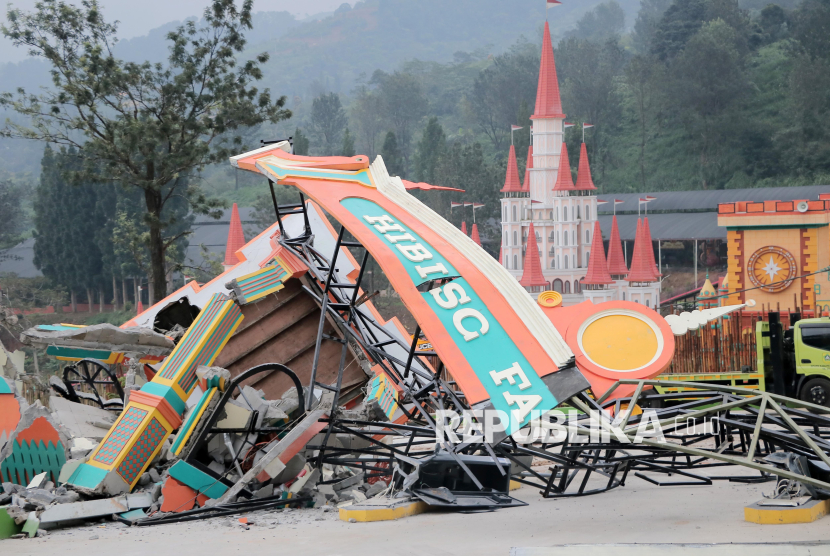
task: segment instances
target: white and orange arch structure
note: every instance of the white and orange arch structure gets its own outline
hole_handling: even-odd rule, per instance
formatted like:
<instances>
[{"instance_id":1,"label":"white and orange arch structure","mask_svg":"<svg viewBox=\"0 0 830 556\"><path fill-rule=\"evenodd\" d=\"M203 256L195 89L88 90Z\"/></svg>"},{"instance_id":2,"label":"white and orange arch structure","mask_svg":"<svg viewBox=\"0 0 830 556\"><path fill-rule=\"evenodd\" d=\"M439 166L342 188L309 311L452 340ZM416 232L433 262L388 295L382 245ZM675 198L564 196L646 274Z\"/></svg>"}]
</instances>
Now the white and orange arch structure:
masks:
<instances>
[{"instance_id":1,"label":"white and orange arch structure","mask_svg":"<svg viewBox=\"0 0 830 556\"><path fill-rule=\"evenodd\" d=\"M562 308L548 291L537 298L528 293L508 271L465 234L408 193L408 189L431 189L428 184L415 184L389 175L380 156L371 164L367 156L343 157L307 157L290 154L290 144L282 142L231 158L233 167L261 174L276 183L296 187L339 222L370 251L473 407L491 406L509 412L518 410L525 423L531 409L546 411L589 385L598 397L619 379L651 379L667 369L674 352L674 335L668 323L657 312L634 302L618 301L596 304L589 302ZM431 281L454 278L441 287L423 291ZM616 388L615 397L632 393L625 388Z\"/></svg>"}]
</instances>

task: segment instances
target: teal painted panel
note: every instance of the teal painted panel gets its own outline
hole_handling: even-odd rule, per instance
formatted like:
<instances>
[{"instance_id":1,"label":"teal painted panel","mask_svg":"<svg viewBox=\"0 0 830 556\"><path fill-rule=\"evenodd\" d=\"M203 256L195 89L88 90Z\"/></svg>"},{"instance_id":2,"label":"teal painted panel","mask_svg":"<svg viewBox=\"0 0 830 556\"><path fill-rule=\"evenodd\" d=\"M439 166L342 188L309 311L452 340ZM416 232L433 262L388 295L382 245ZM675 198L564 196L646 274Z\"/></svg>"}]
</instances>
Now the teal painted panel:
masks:
<instances>
[{"instance_id":1,"label":"teal painted panel","mask_svg":"<svg viewBox=\"0 0 830 556\"><path fill-rule=\"evenodd\" d=\"M81 463L66 483L88 489L94 489L103 481L108 471L85 463Z\"/></svg>"},{"instance_id":2,"label":"teal painted panel","mask_svg":"<svg viewBox=\"0 0 830 556\"><path fill-rule=\"evenodd\" d=\"M437 293L423 292L422 297L442 323L446 334L461 352L490 396L491 403L497 409L505 412L512 417L507 433L512 434L532 418L531 410L546 412L557 406L558 402L526 358L490 310L482 298L462 276L445 285ZM340 203L387 245L389 253L399 260L416 286L432 279L459 276L458 271L432 246L412 230L389 216L383 208L371 201L357 198L347 198ZM422 276L427 268L442 264L446 271ZM381 217L388 217L382 221L375 221ZM413 239L403 239L408 235Z\"/></svg>"},{"instance_id":3,"label":"teal painted panel","mask_svg":"<svg viewBox=\"0 0 830 556\"><path fill-rule=\"evenodd\" d=\"M189 413L185 422L180 428L172 447L172 453L177 454L181 445L183 444L188 432L195 426L196 417L200 412L216 388L211 388L205 391L197 403Z\"/></svg>"},{"instance_id":4,"label":"teal painted panel","mask_svg":"<svg viewBox=\"0 0 830 556\"><path fill-rule=\"evenodd\" d=\"M1 377L0 378L0 394L13 394L13 392L11 386L5 378Z\"/></svg>"},{"instance_id":5,"label":"teal painted panel","mask_svg":"<svg viewBox=\"0 0 830 556\"><path fill-rule=\"evenodd\" d=\"M194 467L182 460L178 460L169 470L170 476L181 482L200 493L214 499L221 497L228 489L228 487L213 477Z\"/></svg>"}]
</instances>

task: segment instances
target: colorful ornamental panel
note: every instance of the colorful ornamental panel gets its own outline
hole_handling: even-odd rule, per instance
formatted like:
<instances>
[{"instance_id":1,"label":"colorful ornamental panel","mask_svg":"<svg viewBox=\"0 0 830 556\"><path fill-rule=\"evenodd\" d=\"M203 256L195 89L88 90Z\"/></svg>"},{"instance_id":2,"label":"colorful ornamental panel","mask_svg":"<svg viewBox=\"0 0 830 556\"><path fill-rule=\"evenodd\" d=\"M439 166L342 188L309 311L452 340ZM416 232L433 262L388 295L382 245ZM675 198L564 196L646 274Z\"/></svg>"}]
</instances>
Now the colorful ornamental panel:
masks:
<instances>
[{"instance_id":1,"label":"colorful ornamental panel","mask_svg":"<svg viewBox=\"0 0 830 556\"><path fill-rule=\"evenodd\" d=\"M754 286L771 293L776 293L784 290L790 286L797 273L797 267L795 259L791 253L782 247L774 246L766 246L754 252L749 259L747 267L747 273L750 281Z\"/></svg>"}]
</instances>

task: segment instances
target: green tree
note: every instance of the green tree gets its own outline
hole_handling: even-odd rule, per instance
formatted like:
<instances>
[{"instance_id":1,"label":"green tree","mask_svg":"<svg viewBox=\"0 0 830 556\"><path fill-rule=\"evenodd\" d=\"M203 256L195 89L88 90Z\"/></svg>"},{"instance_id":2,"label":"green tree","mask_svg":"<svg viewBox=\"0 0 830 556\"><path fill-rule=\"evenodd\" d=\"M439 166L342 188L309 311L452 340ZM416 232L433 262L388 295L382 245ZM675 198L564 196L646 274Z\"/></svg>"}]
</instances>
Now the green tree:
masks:
<instances>
[{"instance_id":1,"label":"green tree","mask_svg":"<svg viewBox=\"0 0 830 556\"><path fill-rule=\"evenodd\" d=\"M535 106L539 67L538 46L529 48L523 42L508 52L495 57L492 65L479 73L467 97L467 119L489 138L497 152L504 150L507 146L511 125L517 123L516 119L523 102L530 106Z\"/></svg>"},{"instance_id":2,"label":"green tree","mask_svg":"<svg viewBox=\"0 0 830 556\"><path fill-rule=\"evenodd\" d=\"M672 0L641 0L637 17L635 21L632 36L633 42L638 52L642 54L648 53L651 50L656 30L664 13L672 3Z\"/></svg>"},{"instance_id":3,"label":"green tree","mask_svg":"<svg viewBox=\"0 0 830 556\"><path fill-rule=\"evenodd\" d=\"M341 152L342 156L350 157L355 156L355 148L354 139L351 134L349 128L347 127L343 136L343 139Z\"/></svg>"},{"instance_id":4,"label":"green tree","mask_svg":"<svg viewBox=\"0 0 830 556\"><path fill-rule=\"evenodd\" d=\"M365 86L361 86L357 91L350 112L352 126L356 129L356 133L362 152L368 153L370 159L374 159L377 154L377 139L383 129L383 113L380 98L377 93L371 91Z\"/></svg>"},{"instance_id":5,"label":"green tree","mask_svg":"<svg viewBox=\"0 0 830 556\"><path fill-rule=\"evenodd\" d=\"M340 143L342 134L347 124L347 119L338 94L333 93L323 94L315 98L312 103L311 118L311 128L317 135L322 145L324 155L334 155Z\"/></svg>"},{"instance_id":6,"label":"green tree","mask_svg":"<svg viewBox=\"0 0 830 556\"><path fill-rule=\"evenodd\" d=\"M422 182L426 182L432 184L436 184L436 171L440 158L446 149L446 137L437 117L431 117L428 122L424 130L422 137L417 146L417 150L415 164L415 179Z\"/></svg>"},{"instance_id":7,"label":"green tree","mask_svg":"<svg viewBox=\"0 0 830 556\"><path fill-rule=\"evenodd\" d=\"M377 71L373 77L373 81L379 84L378 91L381 101L381 105L385 119L393 128L398 150L403 161L402 174L406 173L409 169L411 150L411 139L414 127L428 111L428 103L419 81L413 74L397 72L390 74Z\"/></svg>"},{"instance_id":8,"label":"green tree","mask_svg":"<svg viewBox=\"0 0 830 556\"><path fill-rule=\"evenodd\" d=\"M302 132L302 131L298 126L295 130L293 138L293 150L294 154L306 156L309 154L309 139Z\"/></svg>"},{"instance_id":9,"label":"green tree","mask_svg":"<svg viewBox=\"0 0 830 556\"><path fill-rule=\"evenodd\" d=\"M20 233L22 225L21 208L21 201L22 193L21 188L13 183L9 180L2 180L0 183L0 249L10 248L19 242L21 238Z\"/></svg>"},{"instance_id":10,"label":"green tree","mask_svg":"<svg viewBox=\"0 0 830 556\"><path fill-rule=\"evenodd\" d=\"M577 23L572 35L578 38L601 42L609 38L621 35L625 26L625 14L622 8L616 0L611 0L596 6L585 14Z\"/></svg>"},{"instance_id":11,"label":"green tree","mask_svg":"<svg viewBox=\"0 0 830 556\"><path fill-rule=\"evenodd\" d=\"M55 0L44 0L30 13L10 8L7 13L8 22L2 29L4 36L33 55L45 59L51 67L53 87L40 94L6 93L0 99L0 104L27 117L29 125L7 122L4 135L78 147L88 162L77 174L88 174L89 167L102 171L105 179L142 190L144 199L154 294L159 298L167 295L165 253L177 239L166 232L172 223L162 217L165 205L173 198L185 198L193 212L217 214L221 202L209 200L197 185L181 178L189 172L223 160L241 149L242 138L235 131L268 121L275 123L291 115L284 107L285 97L273 100L268 90L258 90L253 83L263 77L260 65L268 61L268 54L260 54L239 63L236 56L245 50L244 32L251 29L252 0L244 0L240 9L233 0L212 0L201 23L190 20L166 35L171 47L166 65L126 62L115 57L112 48L116 40L116 25L105 22L97 0L84 0L81 8Z\"/></svg>"},{"instance_id":12,"label":"green tree","mask_svg":"<svg viewBox=\"0 0 830 556\"><path fill-rule=\"evenodd\" d=\"M389 131L386 135L381 150L381 155L383 158L386 168L390 175L395 176L403 176L403 162L398 145L396 136L393 131Z\"/></svg>"},{"instance_id":13,"label":"green tree","mask_svg":"<svg viewBox=\"0 0 830 556\"><path fill-rule=\"evenodd\" d=\"M641 185L644 191L648 191L646 164L646 149L652 123L656 114L656 106L659 101L662 89L661 85L664 79L663 65L657 60L649 56L634 56L626 66L624 76L628 93L633 101L633 105L638 125L639 145L639 170Z\"/></svg>"},{"instance_id":14,"label":"green tree","mask_svg":"<svg viewBox=\"0 0 830 556\"><path fill-rule=\"evenodd\" d=\"M672 108L686 128L698 154L700 185L705 189L712 187L722 188L725 184L735 161L728 149L729 142L738 125L736 111L748 87L744 70L744 62L739 49L740 38L734 30L721 19L703 25L689 41L671 66L671 92Z\"/></svg>"}]
</instances>

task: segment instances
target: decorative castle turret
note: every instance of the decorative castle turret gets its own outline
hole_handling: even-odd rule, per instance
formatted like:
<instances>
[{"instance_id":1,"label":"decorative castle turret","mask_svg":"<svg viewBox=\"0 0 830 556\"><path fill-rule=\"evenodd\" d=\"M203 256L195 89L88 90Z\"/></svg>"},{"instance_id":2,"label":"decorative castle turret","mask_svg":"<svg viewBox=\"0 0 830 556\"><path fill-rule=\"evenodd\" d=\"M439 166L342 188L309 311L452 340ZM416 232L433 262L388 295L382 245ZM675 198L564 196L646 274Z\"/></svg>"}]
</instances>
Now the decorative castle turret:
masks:
<instances>
[{"instance_id":1,"label":"decorative castle turret","mask_svg":"<svg viewBox=\"0 0 830 556\"><path fill-rule=\"evenodd\" d=\"M641 232L638 224L639 259L637 274L631 280L623 251L616 215L613 219L607 261L597 220L597 189L592 178L587 146L584 142L580 144L578 171L575 182L571 169L568 148L564 141L565 115L563 111L549 26L546 21L544 28L537 93L531 127L532 143L529 149L524 181L520 182L514 146L510 146L502 200L502 240L499 262L530 291L535 292L542 287L560 292L563 296L563 305L573 305L587 298L598 302L615 299L636 301L654 307L659 301L659 279L647 222ZM538 260L539 271L526 268Z\"/></svg>"},{"instance_id":2,"label":"decorative castle turret","mask_svg":"<svg viewBox=\"0 0 830 556\"><path fill-rule=\"evenodd\" d=\"M479 233L478 228L476 223L475 222L472 226L471 234L470 236L473 241L480 246L481 246L481 242Z\"/></svg>"},{"instance_id":3,"label":"decorative castle turret","mask_svg":"<svg viewBox=\"0 0 830 556\"><path fill-rule=\"evenodd\" d=\"M628 292L629 300L640 303L652 308L659 307L660 297L660 283L653 260L653 247L647 222L642 219L638 219L634 248L632 255L631 267L626 279L628 283Z\"/></svg>"},{"instance_id":4,"label":"decorative castle turret","mask_svg":"<svg viewBox=\"0 0 830 556\"><path fill-rule=\"evenodd\" d=\"M540 272L548 288L563 293L563 304L570 305L583 301L580 282L586 273L591 249L592 232L596 218L596 199L589 169L574 183L564 141L564 113L562 107L549 26L546 22L544 29L537 94L532 121L532 144L528 151L528 161L523 184L519 185L514 148L510 148L502 202L502 236L503 264L517 280L524 277L522 249L524 238L530 238L528 231L532 222L538 238ZM580 164L588 168L587 150Z\"/></svg>"},{"instance_id":5,"label":"decorative castle turret","mask_svg":"<svg viewBox=\"0 0 830 556\"><path fill-rule=\"evenodd\" d=\"M540 293L546 289L547 283L542 272L537 238L533 223L531 222L528 227L529 233L527 241L527 248L523 266L524 268L520 284L532 293Z\"/></svg>"},{"instance_id":6,"label":"decorative castle turret","mask_svg":"<svg viewBox=\"0 0 830 556\"><path fill-rule=\"evenodd\" d=\"M608 270L599 222L597 221L594 228L593 239L589 256L588 267L586 275L582 281L584 297L595 303L614 300L616 291L610 287L614 284L614 280Z\"/></svg>"},{"instance_id":7,"label":"decorative castle turret","mask_svg":"<svg viewBox=\"0 0 830 556\"><path fill-rule=\"evenodd\" d=\"M717 292L710 280L708 272L707 271L705 281L696 299L697 309L706 309L718 306Z\"/></svg>"},{"instance_id":8,"label":"decorative castle turret","mask_svg":"<svg viewBox=\"0 0 830 556\"><path fill-rule=\"evenodd\" d=\"M235 202L232 207L230 225L226 244L225 255L222 269L226 270L234 266L240 262L237 257L236 251L242 248L246 243L237 204Z\"/></svg>"}]
</instances>

